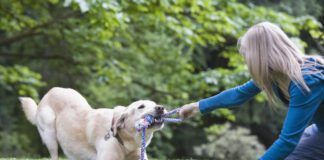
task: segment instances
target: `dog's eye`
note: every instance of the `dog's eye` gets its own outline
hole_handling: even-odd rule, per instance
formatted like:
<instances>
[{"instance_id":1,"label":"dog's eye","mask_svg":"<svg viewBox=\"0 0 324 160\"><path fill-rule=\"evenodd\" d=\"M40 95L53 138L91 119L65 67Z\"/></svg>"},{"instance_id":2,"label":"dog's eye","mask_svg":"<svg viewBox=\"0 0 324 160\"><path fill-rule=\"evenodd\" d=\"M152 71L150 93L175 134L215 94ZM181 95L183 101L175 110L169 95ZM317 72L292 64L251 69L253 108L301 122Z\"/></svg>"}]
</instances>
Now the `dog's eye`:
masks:
<instances>
[{"instance_id":1,"label":"dog's eye","mask_svg":"<svg viewBox=\"0 0 324 160\"><path fill-rule=\"evenodd\" d=\"M144 106L143 104L139 106L138 109L142 109L145 108L145 104Z\"/></svg>"}]
</instances>

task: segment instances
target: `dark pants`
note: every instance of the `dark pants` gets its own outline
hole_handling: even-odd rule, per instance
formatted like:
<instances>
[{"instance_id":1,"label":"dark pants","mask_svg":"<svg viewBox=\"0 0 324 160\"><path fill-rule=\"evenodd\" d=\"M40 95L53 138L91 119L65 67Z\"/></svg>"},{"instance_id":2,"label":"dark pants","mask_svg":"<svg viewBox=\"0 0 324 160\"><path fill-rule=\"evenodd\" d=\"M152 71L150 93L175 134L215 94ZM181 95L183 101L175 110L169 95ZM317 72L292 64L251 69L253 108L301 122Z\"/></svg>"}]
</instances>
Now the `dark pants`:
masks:
<instances>
[{"instance_id":1,"label":"dark pants","mask_svg":"<svg viewBox=\"0 0 324 160\"><path fill-rule=\"evenodd\" d=\"M319 132L315 124L313 124L305 129L300 141L294 150L285 160L324 160L324 132Z\"/></svg>"}]
</instances>

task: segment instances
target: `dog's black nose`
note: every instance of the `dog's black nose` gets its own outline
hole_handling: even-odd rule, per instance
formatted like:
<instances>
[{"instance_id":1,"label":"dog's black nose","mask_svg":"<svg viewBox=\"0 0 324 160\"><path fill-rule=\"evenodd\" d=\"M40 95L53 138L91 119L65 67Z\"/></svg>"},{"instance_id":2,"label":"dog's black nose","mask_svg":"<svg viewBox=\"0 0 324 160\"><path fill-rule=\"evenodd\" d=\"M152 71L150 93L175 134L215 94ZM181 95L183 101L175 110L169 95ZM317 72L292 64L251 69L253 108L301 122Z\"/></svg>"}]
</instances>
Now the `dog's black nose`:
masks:
<instances>
[{"instance_id":1,"label":"dog's black nose","mask_svg":"<svg viewBox=\"0 0 324 160\"><path fill-rule=\"evenodd\" d=\"M164 107L162 106L158 106L160 105L156 106L155 108L157 112L162 114L164 111Z\"/></svg>"}]
</instances>

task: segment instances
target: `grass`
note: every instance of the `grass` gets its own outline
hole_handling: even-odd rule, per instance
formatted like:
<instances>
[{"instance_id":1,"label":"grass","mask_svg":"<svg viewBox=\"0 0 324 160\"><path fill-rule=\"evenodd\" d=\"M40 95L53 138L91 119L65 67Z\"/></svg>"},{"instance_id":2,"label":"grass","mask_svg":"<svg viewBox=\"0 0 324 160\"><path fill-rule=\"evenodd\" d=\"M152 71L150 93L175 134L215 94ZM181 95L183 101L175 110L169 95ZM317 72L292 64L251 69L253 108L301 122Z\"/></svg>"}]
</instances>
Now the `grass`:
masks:
<instances>
[{"instance_id":1,"label":"grass","mask_svg":"<svg viewBox=\"0 0 324 160\"><path fill-rule=\"evenodd\" d=\"M0 160L50 160L50 158L0 158ZM60 158L60 160L67 160L64 158Z\"/></svg>"},{"instance_id":2,"label":"grass","mask_svg":"<svg viewBox=\"0 0 324 160\"><path fill-rule=\"evenodd\" d=\"M0 160L51 160L47 158L36 159L24 158L23 158L0 158Z\"/></svg>"}]
</instances>

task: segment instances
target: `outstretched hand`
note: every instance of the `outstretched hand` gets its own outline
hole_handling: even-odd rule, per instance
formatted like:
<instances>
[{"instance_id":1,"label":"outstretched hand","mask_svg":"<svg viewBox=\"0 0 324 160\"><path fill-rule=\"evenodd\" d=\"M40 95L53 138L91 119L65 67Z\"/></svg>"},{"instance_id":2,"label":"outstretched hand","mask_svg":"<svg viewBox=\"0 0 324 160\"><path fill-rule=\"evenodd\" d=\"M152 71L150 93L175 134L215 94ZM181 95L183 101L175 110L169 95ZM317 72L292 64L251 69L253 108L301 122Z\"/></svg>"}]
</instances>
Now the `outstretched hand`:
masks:
<instances>
[{"instance_id":1,"label":"outstretched hand","mask_svg":"<svg viewBox=\"0 0 324 160\"><path fill-rule=\"evenodd\" d=\"M179 115L181 119L185 119L190 118L194 116L198 113L199 113L199 107L198 102L194 102L194 103L187 104L181 107L180 112L179 110Z\"/></svg>"}]
</instances>

